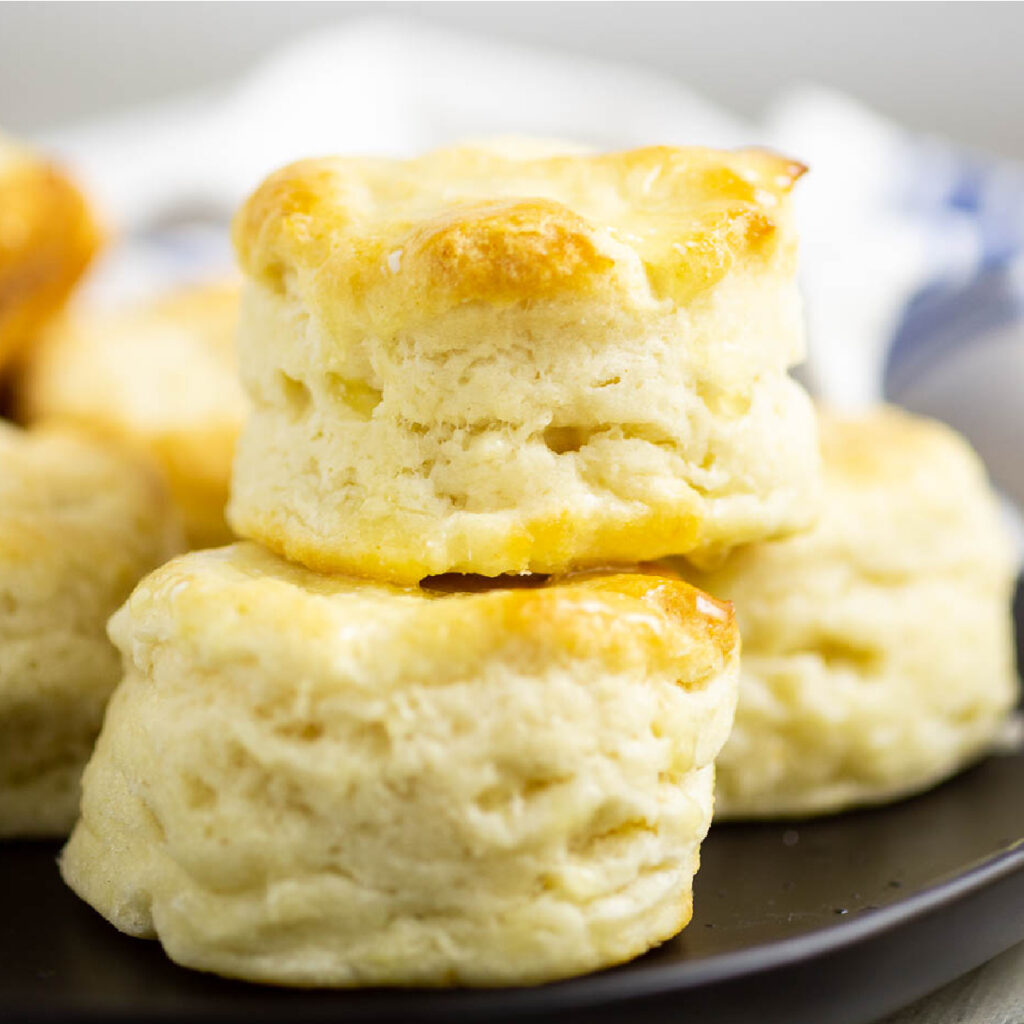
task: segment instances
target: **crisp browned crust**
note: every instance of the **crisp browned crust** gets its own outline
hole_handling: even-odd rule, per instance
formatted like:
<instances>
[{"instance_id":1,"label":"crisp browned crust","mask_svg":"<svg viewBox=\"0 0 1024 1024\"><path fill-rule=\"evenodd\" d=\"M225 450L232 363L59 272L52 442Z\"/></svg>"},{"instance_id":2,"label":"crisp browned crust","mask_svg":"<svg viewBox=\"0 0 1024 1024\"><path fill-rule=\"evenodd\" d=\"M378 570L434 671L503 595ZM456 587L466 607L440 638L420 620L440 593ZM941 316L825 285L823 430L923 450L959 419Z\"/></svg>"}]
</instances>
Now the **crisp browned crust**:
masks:
<instances>
[{"instance_id":1,"label":"crisp browned crust","mask_svg":"<svg viewBox=\"0 0 1024 1024\"><path fill-rule=\"evenodd\" d=\"M308 160L287 167L269 177L238 213L234 234L239 258L246 273L283 292L299 276L344 297L371 320L439 312L468 301L502 304L615 287L642 268L656 297L683 303L713 285L741 259L792 259L793 232L780 230L788 218L787 194L805 167L761 150L726 152L695 148L653 147L618 153L517 160L470 147L442 150L408 162L348 157Z\"/></svg>"},{"instance_id":2,"label":"crisp browned crust","mask_svg":"<svg viewBox=\"0 0 1024 1024\"><path fill-rule=\"evenodd\" d=\"M397 607L410 612L396 629L390 656L414 658L421 671L435 664L443 674L474 670L509 645L547 657L566 654L614 665L639 658L649 665L670 666L683 687L698 687L738 652L739 637L731 604L720 602L682 580L668 566L646 565L637 570L596 570L525 585L516 578L453 577L428 588L406 587L336 575L325 577L283 560L257 545L245 542L210 552L196 552L167 563L140 584L130 601L132 616L145 616L174 598L175 628L185 635L205 637L203 649L231 645L235 627L260 633L263 624L279 623L275 640L294 650L335 629L325 617L329 605L339 601L348 622L373 622ZM243 620L235 615L239 601L250 610Z\"/></svg>"}]
</instances>

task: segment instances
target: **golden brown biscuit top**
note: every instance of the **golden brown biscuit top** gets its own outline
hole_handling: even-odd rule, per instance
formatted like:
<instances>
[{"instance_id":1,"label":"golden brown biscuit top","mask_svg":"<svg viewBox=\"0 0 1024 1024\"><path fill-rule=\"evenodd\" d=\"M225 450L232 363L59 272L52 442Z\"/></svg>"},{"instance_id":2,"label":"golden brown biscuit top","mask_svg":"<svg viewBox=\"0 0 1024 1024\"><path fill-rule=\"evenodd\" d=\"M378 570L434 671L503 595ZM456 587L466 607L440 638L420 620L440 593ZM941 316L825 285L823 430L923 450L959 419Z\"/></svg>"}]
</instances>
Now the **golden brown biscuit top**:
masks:
<instances>
[{"instance_id":1,"label":"golden brown biscuit top","mask_svg":"<svg viewBox=\"0 0 1024 1024\"><path fill-rule=\"evenodd\" d=\"M594 572L523 586L522 580L475 582L471 589L401 587L374 581L314 573L287 562L255 544L242 542L224 548L195 552L169 562L140 583L127 605L111 624L111 635L123 650L129 643L138 657L166 642L170 634L190 647L194 657L220 659L229 651L249 652L256 643L270 664L276 656L299 671L303 663L341 664L362 648L387 665L389 673L432 671L430 666L443 666L444 674L470 670L512 648L517 659L597 658L608 666L644 661L677 666L681 686L694 687L718 670L739 644L732 608L678 579L670 571Z\"/></svg>"},{"instance_id":2,"label":"golden brown biscuit top","mask_svg":"<svg viewBox=\"0 0 1024 1024\"><path fill-rule=\"evenodd\" d=\"M34 156L30 150L0 136L0 280L6 288L0 295L0 311L8 288L20 287L26 289L35 286L37 278L53 272L54 264L62 269L65 263L83 266L99 244L99 231L82 196L61 171Z\"/></svg>"},{"instance_id":3,"label":"golden brown biscuit top","mask_svg":"<svg viewBox=\"0 0 1024 1024\"><path fill-rule=\"evenodd\" d=\"M612 288L620 291L644 274L654 297L682 304L711 286L742 259L779 260L790 270L794 245L788 225L788 192L806 168L793 161L759 150L728 152L699 148L656 147L596 155L565 154L518 160L491 149L464 147L440 150L414 160L333 158L302 161L274 173L249 199L236 218L234 238L241 265L247 273L280 291L312 281L372 315L382 305L404 301L409 308L436 312L471 300L499 304Z\"/></svg>"},{"instance_id":4,"label":"golden brown biscuit top","mask_svg":"<svg viewBox=\"0 0 1024 1024\"><path fill-rule=\"evenodd\" d=\"M60 170L41 160L29 150L0 136L0 365L19 351L38 327L59 306L100 245L100 231L82 194Z\"/></svg>"}]
</instances>

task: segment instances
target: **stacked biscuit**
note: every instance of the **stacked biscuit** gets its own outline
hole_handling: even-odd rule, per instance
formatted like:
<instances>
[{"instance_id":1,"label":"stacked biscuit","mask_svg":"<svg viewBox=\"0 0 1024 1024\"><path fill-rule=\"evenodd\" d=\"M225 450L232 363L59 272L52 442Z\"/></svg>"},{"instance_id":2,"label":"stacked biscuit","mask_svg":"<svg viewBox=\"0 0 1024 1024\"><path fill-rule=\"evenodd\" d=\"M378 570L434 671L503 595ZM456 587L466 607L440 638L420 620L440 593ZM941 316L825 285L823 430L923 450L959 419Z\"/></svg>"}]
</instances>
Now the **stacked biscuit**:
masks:
<instances>
[{"instance_id":1,"label":"stacked biscuit","mask_svg":"<svg viewBox=\"0 0 1024 1024\"><path fill-rule=\"evenodd\" d=\"M602 156L523 156L465 147L406 162L346 159L303 162L270 177L236 220L236 245L246 278L239 361L251 408L235 464L229 520L246 542L173 560L144 581L109 626L126 667L85 778L81 817L61 862L68 883L123 931L159 937L175 961L229 975L294 984L524 983L618 963L675 934L690 918L693 874L712 813L713 761L731 728L739 646L731 609L649 560L683 554L709 566L732 546L807 528L816 508L818 457L813 410L785 371L802 354L788 190L803 168L771 155L662 148Z\"/></svg>"}]
</instances>

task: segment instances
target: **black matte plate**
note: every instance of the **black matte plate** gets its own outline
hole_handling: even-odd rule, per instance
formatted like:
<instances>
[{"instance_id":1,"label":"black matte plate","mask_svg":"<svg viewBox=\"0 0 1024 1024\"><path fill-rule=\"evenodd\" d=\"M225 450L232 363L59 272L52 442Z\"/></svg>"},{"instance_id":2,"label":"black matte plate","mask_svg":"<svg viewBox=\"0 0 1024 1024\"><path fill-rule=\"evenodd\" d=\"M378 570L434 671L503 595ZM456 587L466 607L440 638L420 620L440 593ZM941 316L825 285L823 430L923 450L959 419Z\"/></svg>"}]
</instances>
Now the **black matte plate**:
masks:
<instances>
[{"instance_id":1,"label":"black matte plate","mask_svg":"<svg viewBox=\"0 0 1024 1024\"><path fill-rule=\"evenodd\" d=\"M121 936L63 886L56 868L57 844L0 843L0 1020L83 1022L209 1021L292 1024L297 1021L463 1021L554 1020L687 1022L691 1024L866 1024L926 993L1024 939L1024 752L990 758L930 793L887 807L804 823L715 826L702 849L702 868L697 878L694 920L681 936L631 964L578 979L529 989L432 991L415 990L299 991L257 987L187 971L167 961L158 945ZM1018 641L1024 602L1018 593Z\"/></svg>"},{"instance_id":2,"label":"black matte plate","mask_svg":"<svg viewBox=\"0 0 1024 1024\"><path fill-rule=\"evenodd\" d=\"M307 992L259 988L186 971L167 962L157 944L123 937L64 888L55 869L56 844L16 843L0 847L0 1019L80 1021L149 1020L281 1021L486 1020L562 1018L569 1010L586 1010L585 1020L680 1020L723 1024L862 1024L923 994L1024 938L1024 754L990 759L936 791L892 807L795 825L728 825L714 828L704 847L693 924L679 937L630 965L568 982L523 990Z\"/></svg>"}]
</instances>

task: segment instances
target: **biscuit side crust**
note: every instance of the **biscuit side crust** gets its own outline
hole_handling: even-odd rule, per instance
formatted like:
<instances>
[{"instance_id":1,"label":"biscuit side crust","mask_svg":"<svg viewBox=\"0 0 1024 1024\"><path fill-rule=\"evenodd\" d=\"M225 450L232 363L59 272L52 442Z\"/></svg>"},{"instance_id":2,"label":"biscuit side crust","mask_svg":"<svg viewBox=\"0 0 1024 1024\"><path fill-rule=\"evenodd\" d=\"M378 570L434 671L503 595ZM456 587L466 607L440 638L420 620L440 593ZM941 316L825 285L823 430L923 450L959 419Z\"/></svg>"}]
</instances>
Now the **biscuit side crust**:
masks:
<instances>
[{"instance_id":1,"label":"biscuit side crust","mask_svg":"<svg viewBox=\"0 0 1024 1024\"><path fill-rule=\"evenodd\" d=\"M791 281L737 272L685 312L657 309L628 312L612 301L495 310L475 304L450 312L430 326L390 336L336 333L320 312L252 284L243 302L241 367L254 410L240 440L228 517L235 530L313 568L411 582L438 572L539 572L692 552L697 554L806 528L816 513L819 470L814 414L806 394L784 374L801 349L800 300Z\"/></svg>"}]
</instances>

